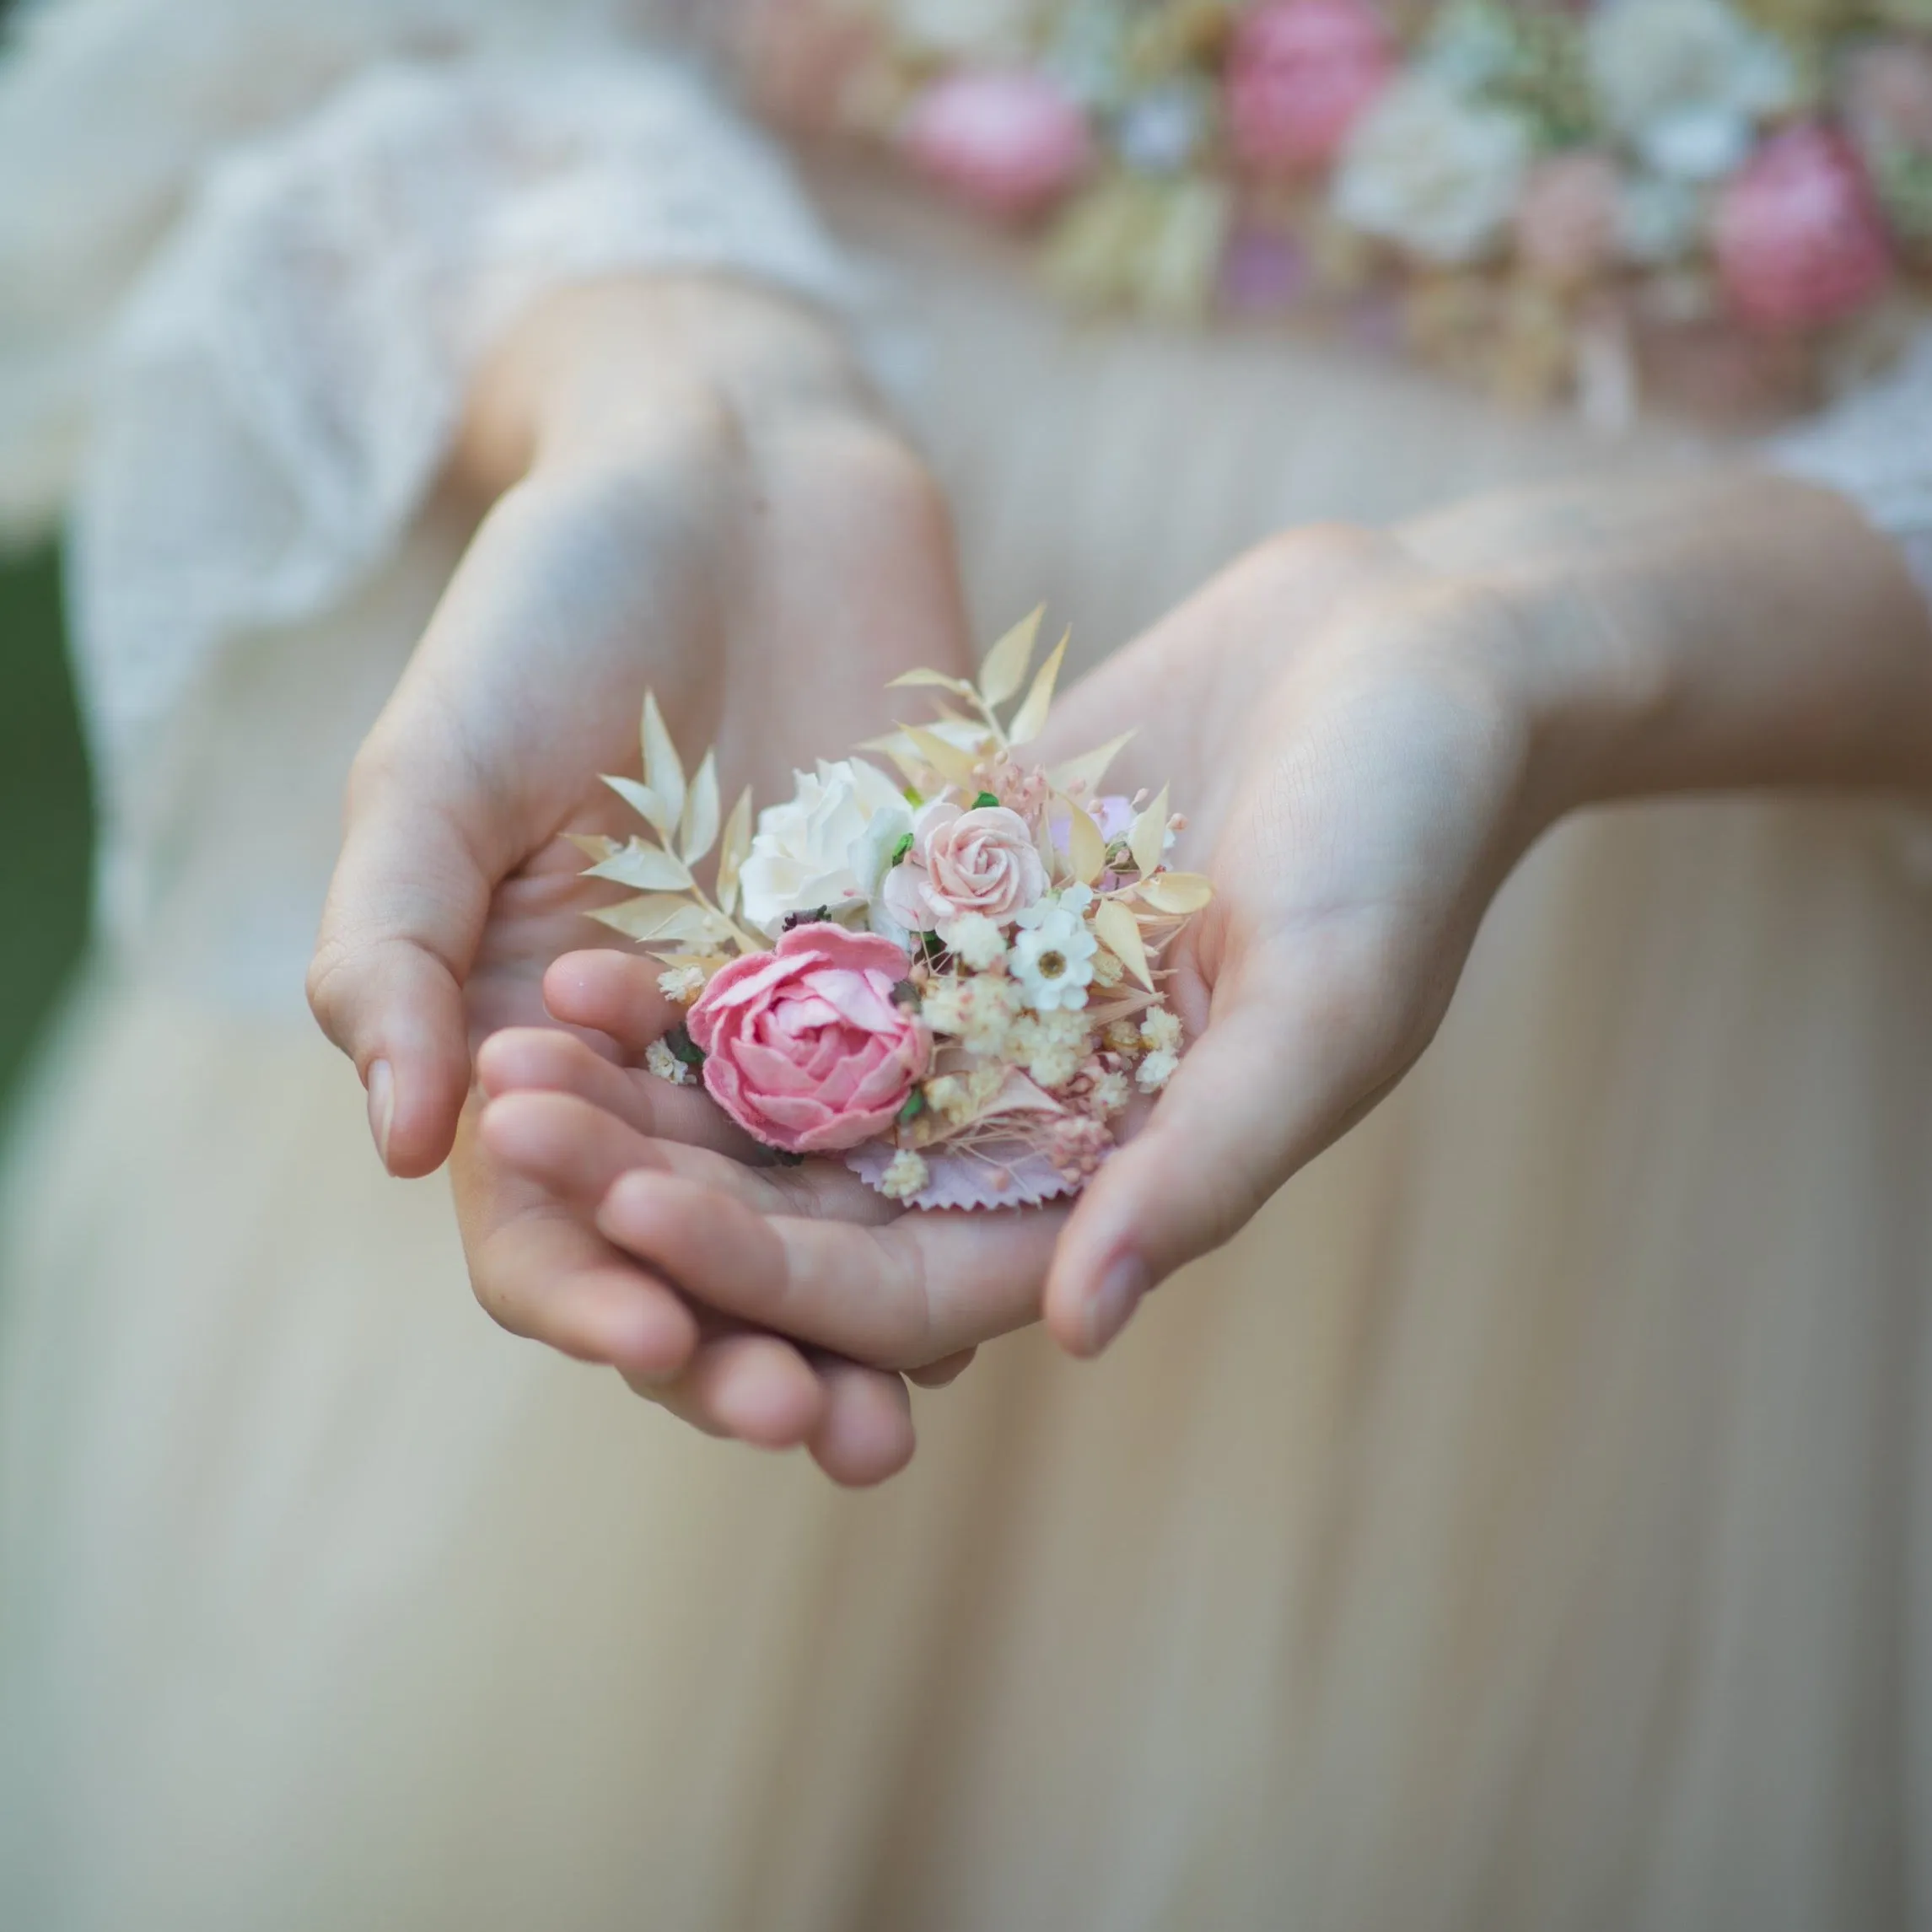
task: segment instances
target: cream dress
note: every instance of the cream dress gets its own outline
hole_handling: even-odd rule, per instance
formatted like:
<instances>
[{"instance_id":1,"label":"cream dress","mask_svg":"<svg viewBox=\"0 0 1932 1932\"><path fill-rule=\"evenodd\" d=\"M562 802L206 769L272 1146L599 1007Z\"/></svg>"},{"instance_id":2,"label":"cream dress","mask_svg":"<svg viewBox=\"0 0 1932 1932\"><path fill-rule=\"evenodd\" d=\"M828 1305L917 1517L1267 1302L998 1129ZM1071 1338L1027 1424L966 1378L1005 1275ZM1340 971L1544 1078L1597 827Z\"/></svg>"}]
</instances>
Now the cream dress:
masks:
<instances>
[{"instance_id":1,"label":"cream dress","mask_svg":"<svg viewBox=\"0 0 1932 1932\"><path fill-rule=\"evenodd\" d=\"M1846 806L1711 803L1599 815L1547 840L1502 896L1440 1040L1401 1091L1223 1253L1165 1289L1098 1368L1019 1336L918 1409L922 1452L908 1476L872 1495L692 1434L597 1375L499 1334L469 1297L444 1190L379 1174L352 1073L312 1031L299 988L343 772L463 540L428 489L465 359L530 289L624 261L714 260L861 308L865 299L760 150L622 37L622 7L94 3L53 8L0 90L0 180L30 150L66 207L3 206L8 302L41 307L0 352L0 466L23 519L63 490L81 432L77 628L110 811L102 944L19 1122L0 1222L0 1924L19 1932L1866 1932L1932 1922L1932 911L1882 814ZM1423 381L1280 342L1069 328L997 246L875 185L820 183L835 227L890 272L922 431L954 495L982 627L1044 596L1092 648L1122 640L1256 536L1303 518L1386 519L1478 487L1605 463L1702 460L1688 441L1596 444L1560 422L1505 419ZM1920 371L1811 446L1903 535L1932 527L1932 376ZM396 285L396 225L444 221L455 195L469 211L422 286ZM535 43L483 73L450 52L493 36ZM665 153L706 162L670 194Z\"/></svg>"}]
</instances>

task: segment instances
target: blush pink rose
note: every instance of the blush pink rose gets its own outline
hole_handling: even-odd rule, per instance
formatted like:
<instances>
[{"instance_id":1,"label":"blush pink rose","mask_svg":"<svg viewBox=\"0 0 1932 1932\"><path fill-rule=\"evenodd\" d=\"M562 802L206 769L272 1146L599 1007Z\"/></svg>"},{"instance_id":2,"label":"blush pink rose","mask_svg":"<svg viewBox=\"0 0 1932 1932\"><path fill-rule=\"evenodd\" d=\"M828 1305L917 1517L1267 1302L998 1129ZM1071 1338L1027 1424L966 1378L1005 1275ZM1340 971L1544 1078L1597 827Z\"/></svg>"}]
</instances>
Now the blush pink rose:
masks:
<instances>
[{"instance_id":1,"label":"blush pink rose","mask_svg":"<svg viewBox=\"0 0 1932 1932\"><path fill-rule=\"evenodd\" d=\"M1892 275L1892 256L1883 219L1866 175L1850 145L1837 133L1812 124L1779 132L1725 186L1713 218L1713 246L1717 266L1733 312L1750 326L1776 331L1815 328L1855 311L1884 288Z\"/></svg>"},{"instance_id":2,"label":"blush pink rose","mask_svg":"<svg viewBox=\"0 0 1932 1932\"><path fill-rule=\"evenodd\" d=\"M886 909L899 923L912 930L940 929L966 913L978 913L1004 924L1037 901L1047 889L1046 870L1025 820L1008 807L994 805L966 810L944 801L923 807L914 824L914 843L903 861L887 874L883 891Z\"/></svg>"},{"instance_id":3,"label":"blush pink rose","mask_svg":"<svg viewBox=\"0 0 1932 1932\"><path fill-rule=\"evenodd\" d=\"M850 1149L889 1128L928 1064L932 1043L925 1029L892 995L910 969L907 955L890 940L821 922L799 927L781 937L773 952L739 957L716 972L687 1017L690 1036L705 1055L703 1082L717 1102L756 1139L786 1152L807 1154Z\"/></svg>"},{"instance_id":4,"label":"blush pink rose","mask_svg":"<svg viewBox=\"0 0 1932 1932\"><path fill-rule=\"evenodd\" d=\"M1019 218L1037 213L1072 189L1091 165L1094 150L1090 127L1082 110L1047 76L1017 71L979 71L958 73L938 81L914 103L901 133L905 148L920 169L963 199L999 216Z\"/></svg>"},{"instance_id":5,"label":"blush pink rose","mask_svg":"<svg viewBox=\"0 0 1932 1932\"><path fill-rule=\"evenodd\" d=\"M1230 121L1235 146L1243 161L1260 171L1293 174L1319 170L1332 160L1359 117L1380 93L1395 72L1397 53L1386 24L1370 0L1270 0L1242 15L1230 51L1227 82Z\"/></svg>"}]
</instances>

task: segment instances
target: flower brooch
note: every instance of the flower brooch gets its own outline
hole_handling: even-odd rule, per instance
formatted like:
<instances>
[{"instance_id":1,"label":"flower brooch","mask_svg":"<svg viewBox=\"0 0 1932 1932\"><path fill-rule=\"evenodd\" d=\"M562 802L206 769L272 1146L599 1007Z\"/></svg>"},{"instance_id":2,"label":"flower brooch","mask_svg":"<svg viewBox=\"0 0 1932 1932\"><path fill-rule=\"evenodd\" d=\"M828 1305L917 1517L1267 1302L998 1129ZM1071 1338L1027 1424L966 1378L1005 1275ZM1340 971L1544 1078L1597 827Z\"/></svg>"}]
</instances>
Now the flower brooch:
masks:
<instances>
[{"instance_id":1,"label":"flower brooch","mask_svg":"<svg viewBox=\"0 0 1932 1932\"><path fill-rule=\"evenodd\" d=\"M974 681L917 670L894 681L942 693L939 716L862 748L896 767L902 786L863 754L798 774L793 797L753 818L749 791L722 824L714 756L708 753L689 780L653 697L644 701L643 780L605 780L648 824L652 837L577 837L594 877L637 894L592 915L660 955L664 993L687 1009L684 1023L649 1050L651 1071L679 1084L697 1081L752 1138L784 1156L838 1155L883 1194L918 1208L1036 1204L1079 1190L1105 1159L1135 1100L1157 1093L1178 1066L1182 1029L1162 997L1163 961L1176 936L1212 898L1206 878L1170 869L1165 854L1185 821L1170 814L1168 793L1131 800L1099 789L1126 737L1050 770L1024 757L1047 724L1066 639L1033 671L1041 612L995 644ZM707 893L695 870L717 850L713 888Z\"/></svg>"}]
</instances>

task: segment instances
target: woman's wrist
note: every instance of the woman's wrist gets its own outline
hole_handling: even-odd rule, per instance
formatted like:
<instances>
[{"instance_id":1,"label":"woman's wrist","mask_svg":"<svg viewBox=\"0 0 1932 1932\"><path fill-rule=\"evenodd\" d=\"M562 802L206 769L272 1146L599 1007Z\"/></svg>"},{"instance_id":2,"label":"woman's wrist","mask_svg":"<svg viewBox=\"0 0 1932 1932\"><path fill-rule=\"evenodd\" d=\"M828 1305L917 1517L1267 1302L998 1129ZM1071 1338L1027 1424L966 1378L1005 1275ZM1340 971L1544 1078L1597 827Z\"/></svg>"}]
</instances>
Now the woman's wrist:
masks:
<instances>
[{"instance_id":1,"label":"woman's wrist","mask_svg":"<svg viewBox=\"0 0 1932 1932\"><path fill-rule=\"evenodd\" d=\"M696 273L623 275L560 288L534 306L488 358L472 385L453 463L461 484L487 502L533 471L599 465L708 444L723 456L739 453L769 425L834 411L877 420L881 411L843 331L834 320L789 296L724 276Z\"/></svg>"},{"instance_id":2,"label":"woman's wrist","mask_svg":"<svg viewBox=\"0 0 1932 1932\"><path fill-rule=\"evenodd\" d=\"M1585 805L1655 794L1777 786L1932 791L1932 614L1892 545L1840 498L1770 473L1742 468L1681 479L1547 489L1479 500L1407 525L1398 535L1413 556L1465 586L1498 616L1485 629L1486 669L1525 722L1531 809L1546 821Z\"/></svg>"}]
</instances>

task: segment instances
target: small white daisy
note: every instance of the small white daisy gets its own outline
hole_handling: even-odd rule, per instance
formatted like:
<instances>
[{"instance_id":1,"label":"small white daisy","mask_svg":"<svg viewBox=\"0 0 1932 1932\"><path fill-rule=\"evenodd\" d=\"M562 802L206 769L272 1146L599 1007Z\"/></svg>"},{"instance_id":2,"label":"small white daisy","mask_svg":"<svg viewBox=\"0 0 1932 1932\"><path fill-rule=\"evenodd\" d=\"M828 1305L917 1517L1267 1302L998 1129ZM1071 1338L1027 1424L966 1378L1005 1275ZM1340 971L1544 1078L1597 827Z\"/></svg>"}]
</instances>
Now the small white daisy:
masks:
<instances>
[{"instance_id":1,"label":"small white daisy","mask_svg":"<svg viewBox=\"0 0 1932 1932\"><path fill-rule=\"evenodd\" d=\"M1085 887L1073 887L1058 895L1058 902L1043 901L1019 915L1020 928L1009 961L1027 1005L1040 1013L1084 1007L1098 943L1079 915L1092 897Z\"/></svg>"}]
</instances>

